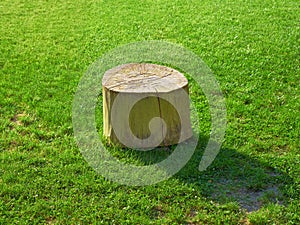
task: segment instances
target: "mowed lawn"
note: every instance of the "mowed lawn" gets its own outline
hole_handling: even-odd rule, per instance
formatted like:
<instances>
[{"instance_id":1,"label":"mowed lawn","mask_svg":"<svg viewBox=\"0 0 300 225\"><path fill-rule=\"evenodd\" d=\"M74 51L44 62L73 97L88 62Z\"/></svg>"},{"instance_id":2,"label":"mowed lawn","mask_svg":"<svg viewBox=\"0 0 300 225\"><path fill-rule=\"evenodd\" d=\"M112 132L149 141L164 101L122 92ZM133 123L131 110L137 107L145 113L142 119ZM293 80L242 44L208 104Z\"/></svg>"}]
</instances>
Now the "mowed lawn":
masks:
<instances>
[{"instance_id":1,"label":"mowed lawn","mask_svg":"<svg viewBox=\"0 0 300 225\"><path fill-rule=\"evenodd\" d=\"M300 224L300 117L299 28L300 2L296 0L235 1L181 0L105 0L99 1L79 0L75 1L49 0L1 0L0 5L0 186L0 224ZM227 115L227 127L225 140L218 156L206 171L200 173L197 168L209 136L211 123L206 97L191 78L190 83L190 96L195 101L200 121L200 141L193 157L185 167L172 178L151 186L131 187L111 182L95 172L83 158L74 140L72 122L72 103L79 81L89 66L105 53L120 45L143 40L162 40L178 44L197 54L213 71L226 99ZM148 152L151 156L111 147L110 152L124 161L140 164L151 163L152 159L160 160L169 153L159 150ZM102 120L100 94L97 118L100 138Z\"/></svg>"}]
</instances>

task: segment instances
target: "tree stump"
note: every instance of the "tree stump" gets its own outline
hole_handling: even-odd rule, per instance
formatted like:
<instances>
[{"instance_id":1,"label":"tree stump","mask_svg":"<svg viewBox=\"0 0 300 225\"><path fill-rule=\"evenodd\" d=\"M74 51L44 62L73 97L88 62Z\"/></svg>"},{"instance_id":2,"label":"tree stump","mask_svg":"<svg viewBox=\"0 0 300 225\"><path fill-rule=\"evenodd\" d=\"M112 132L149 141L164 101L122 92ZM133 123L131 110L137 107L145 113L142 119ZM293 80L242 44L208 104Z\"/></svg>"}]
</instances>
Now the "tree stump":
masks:
<instances>
[{"instance_id":1,"label":"tree stump","mask_svg":"<svg viewBox=\"0 0 300 225\"><path fill-rule=\"evenodd\" d=\"M192 136L192 132L190 120L190 111L188 91L188 82L184 75L174 69L164 66L146 63L129 63L113 68L107 71L104 75L102 80L103 106L103 131L109 142L114 144L132 148L151 148L159 146L166 146L176 144L186 140Z\"/></svg>"}]
</instances>

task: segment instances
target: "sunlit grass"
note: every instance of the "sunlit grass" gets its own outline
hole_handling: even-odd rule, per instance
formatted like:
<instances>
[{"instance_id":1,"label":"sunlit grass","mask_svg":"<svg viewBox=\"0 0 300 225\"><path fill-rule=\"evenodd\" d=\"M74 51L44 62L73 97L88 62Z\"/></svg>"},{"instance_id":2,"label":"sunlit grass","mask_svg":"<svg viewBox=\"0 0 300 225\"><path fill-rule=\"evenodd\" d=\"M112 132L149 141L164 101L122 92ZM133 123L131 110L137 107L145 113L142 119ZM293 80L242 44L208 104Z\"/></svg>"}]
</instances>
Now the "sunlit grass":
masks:
<instances>
[{"instance_id":1,"label":"sunlit grass","mask_svg":"<svg viewBox=\"0 0 300 225\"><path fill-rule=\"evenodd\" d=\"M0 4L0 150L1 157L0 176L0 224L30 223L69 224L86 224L95 223L118 224L248 224L299 224L300 163L299 146L300 120L299 79L299 3L295 1L195 1L171 0L123 1L39 1L3 0ZM173 178L152 186L142 187L128 187L112 183L96 173L83 158L73 138L72 119L72 101L79 81L90 65L106 52L120 45L140 40L164 40L179 44L191 50L204 60L216 76L226 99L228 126L225 140L220 153L208 170L200 173L197 168L210 131L210 118L205 96L191 80L190 87L191 98L197 102L200 117L201 141L191 161ZM166 151L149 157L112 147L111 152L129 162L144 163L143 159L156 160L166 156ZM101 127L101 115L98 120Z\"/></svg>"}]
</instances>

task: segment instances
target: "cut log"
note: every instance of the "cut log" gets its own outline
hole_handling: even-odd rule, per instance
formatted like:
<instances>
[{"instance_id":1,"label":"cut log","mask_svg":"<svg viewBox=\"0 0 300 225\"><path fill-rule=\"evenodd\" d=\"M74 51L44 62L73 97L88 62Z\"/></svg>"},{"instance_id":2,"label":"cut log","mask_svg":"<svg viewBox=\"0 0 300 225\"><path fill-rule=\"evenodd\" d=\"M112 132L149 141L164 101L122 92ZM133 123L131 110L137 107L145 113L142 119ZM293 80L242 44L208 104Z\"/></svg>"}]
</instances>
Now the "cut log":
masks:
<instances>
[{"instance_id":1,"label":"cut log","mask_svg":"<svg viewBox=\"0 0 300 225\"><path fill-rule=\"evenodd\" d=\"M107 71L104 75L102 80L103 106L103 131L109 142L118 145L133 148L151 148L159 146L166 146L176 144L186 140L192 136L192 131L190 121L190 112L188 90L188 82L184 75L177 71L171 68L154 64L146 63L129 63L113 68Z\"/></svg>"}]
</instances>

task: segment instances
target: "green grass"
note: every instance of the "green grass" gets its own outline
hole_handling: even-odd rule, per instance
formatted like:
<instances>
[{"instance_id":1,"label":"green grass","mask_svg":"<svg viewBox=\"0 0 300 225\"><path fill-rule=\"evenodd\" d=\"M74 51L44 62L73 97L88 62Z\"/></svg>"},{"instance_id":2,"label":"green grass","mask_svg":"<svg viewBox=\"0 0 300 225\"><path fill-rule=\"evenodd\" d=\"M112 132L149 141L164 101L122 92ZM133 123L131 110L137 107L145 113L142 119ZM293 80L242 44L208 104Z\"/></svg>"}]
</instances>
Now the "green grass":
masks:
<instances>
[{"instance_id":1,"label":"green grass","mask_svg":"<svg viewBox=\"0 0 300 225\"><path fill-rule=\"evenodd\" d=\"M43 1L1 0L0 7L0 151L1 156L0 173L0 224L91 224L95 223L120 224L300 224L300 147L299 36L299 2L295 0L237 1L156 0L136 1L132 0L96 1ZM140 187L128 187L112 183L94 172L83 159L74 140L72 126L72 101L79 81L90 64L97 60L104 53L120 45L141 40L164 40L179 44L191 50L204 60L214 73L226 98L228 126L225 140L220 153L212 165L204 172L198 172L197 167L209 133L210 125L206 98L191 80L191 97L198 102L201 132L201 142L192 159L177 175L170 179L152 186ZM111 148L115 156L128 161L142 164L165 157L165 152L152 153L149 158L134 152Z\"/></svg>"}]
</instances>

